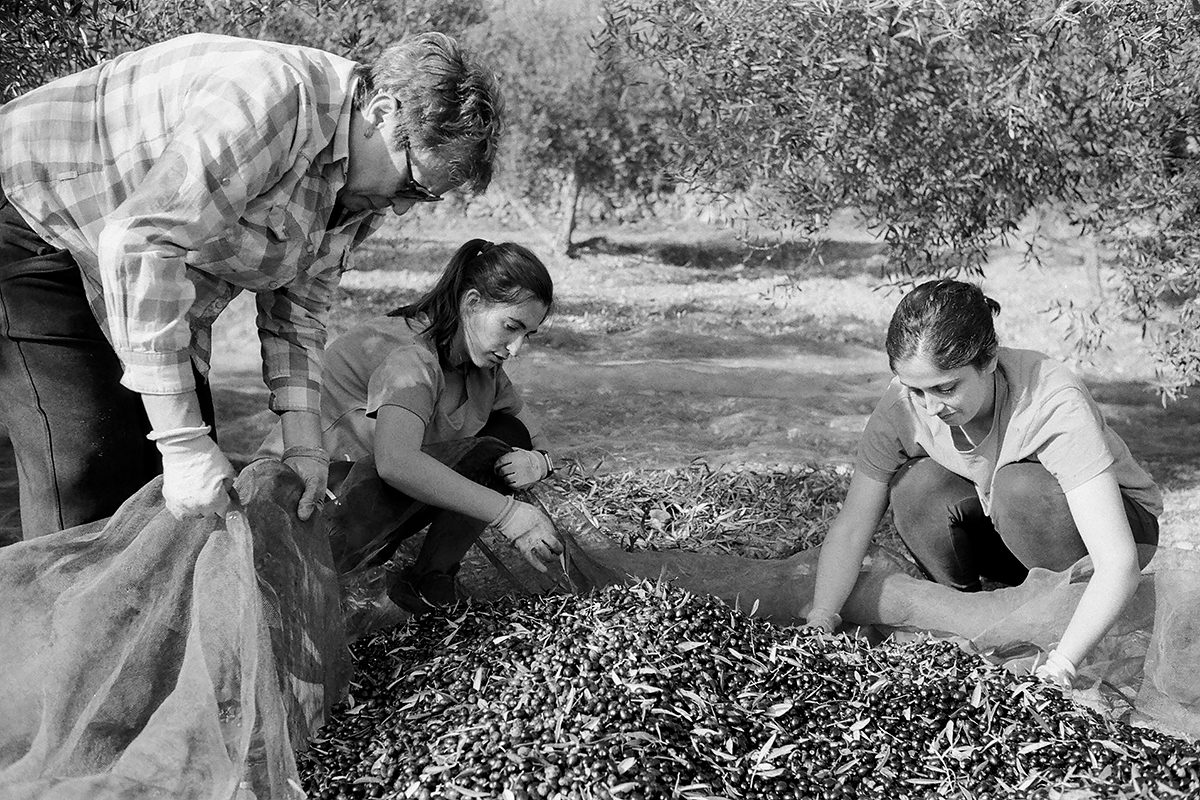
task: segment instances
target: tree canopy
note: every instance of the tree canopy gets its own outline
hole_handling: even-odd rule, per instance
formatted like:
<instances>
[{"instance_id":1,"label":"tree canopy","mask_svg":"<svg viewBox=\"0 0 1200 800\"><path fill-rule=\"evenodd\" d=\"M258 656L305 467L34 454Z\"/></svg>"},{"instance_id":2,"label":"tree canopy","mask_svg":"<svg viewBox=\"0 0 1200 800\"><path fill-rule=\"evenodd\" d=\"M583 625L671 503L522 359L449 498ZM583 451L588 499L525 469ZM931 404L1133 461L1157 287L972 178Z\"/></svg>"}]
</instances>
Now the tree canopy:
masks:
<instances>
[{"instance_id":1,"label":"tree canopy","mask_svg":"<svg viewBox=\"0 0 1200 800\"><path fill-rule=\"evenodd\" d=\"M1192 0L1095 0L1091 2L916 0L610 0L605 34L663 72L687 97L680 105L671 159L691 185L714 190L751 191L764 218L815 233L836 209L854 206L890 244L896 271L911 276L982 271L993 243L1013 236L1030 213L1049 207L1065 209L1081 231L1095 234L1114 251L1124 279L1119 302L1141 317L1158 363L1161 388L1170 394L1200 379L1197 292L1197 162L1198 13Z\"/></svg>"}]
</instances>

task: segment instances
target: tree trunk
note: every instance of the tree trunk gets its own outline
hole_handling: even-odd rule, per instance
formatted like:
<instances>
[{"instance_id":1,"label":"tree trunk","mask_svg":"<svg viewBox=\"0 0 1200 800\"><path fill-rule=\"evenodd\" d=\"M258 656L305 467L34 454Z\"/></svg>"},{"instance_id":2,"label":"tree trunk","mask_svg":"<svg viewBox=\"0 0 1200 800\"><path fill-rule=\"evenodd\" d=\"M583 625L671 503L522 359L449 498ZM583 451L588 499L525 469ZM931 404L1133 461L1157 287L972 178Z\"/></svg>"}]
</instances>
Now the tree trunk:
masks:
<instances>
[{"instance_id":1,"label":"tree trunk","mask_svg":"<svg viewBox=\"0 0 1200 800\"><path fill-rule=\"evenodd\" d=\"M536 236L544 241L547 246L553 248L555 240L555 234L542 224L537 215L524 199L508 192L498 191L495 193L500 197L501 201L511 207L526 225Z\"/></svg>"},{"instance_id":2,"label":"tree trunk","mask_svg":"<svg viewBox=\"0 0 1200 800\"><path fill-rule=\"evenodd\" d=\"M573 164L560 190L560 214L559 227L554 244L557 252L563 255L569 255L576 222L578 203L581 190L581 184L578 170Z\"/></svg>"}]
</instances>

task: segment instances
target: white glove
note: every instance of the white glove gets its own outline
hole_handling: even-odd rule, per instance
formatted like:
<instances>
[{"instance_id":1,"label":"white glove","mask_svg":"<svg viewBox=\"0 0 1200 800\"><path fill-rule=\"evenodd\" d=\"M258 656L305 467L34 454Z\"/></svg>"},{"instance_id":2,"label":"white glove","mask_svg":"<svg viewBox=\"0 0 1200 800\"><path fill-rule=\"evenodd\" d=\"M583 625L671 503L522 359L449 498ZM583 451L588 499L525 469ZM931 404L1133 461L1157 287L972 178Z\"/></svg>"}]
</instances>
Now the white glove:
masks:
<instances>
[{"instance_id":1,"label":"white glove","mask_svg":"<svg viewBox=\"0 0 1200 800\"><path fill-rule=\"evenodd\" d=\"M554 530L553 523L542 513L530 504L518 501L510 496L504 509L490 525L498 529L521 553L530 564L540 572L545 572L552 559L562 553L563 547Z\"/></svg>"},{"instance_id":2,"label":"white glove","mask_svg":"<svg viewBox=\"0 0 1200 800\"><path fill-rule=\"evenodd\" d=\"M236 476L233 467L208 434L211 429L207 425L152 432L147 438L155 442L163 458L163 496L168 510L179 519L202 516L209 513L223 514L227 509L230 501L224 482Z\"/></svg>"},{"instance_id":3,"label":"white glove","mask_svg":"<svg viewBox=\"0 0 1200 800\"><path fill-rule=\"evenodd\" d=\"M550 464L547 456L541 452L519 449L514 449L497 459L495 466L496 470L511 488L518 489L523 489L545 478L550 473Z\"/></svg>"},{"instance_id":4,"label":"white glove","mask_svg":"<svg viewBox=\"0 0 1200 800\"><path fill-rule=\"evenodd\" d=\"M813 608L806 617L805 627L819 630L827 634L832 634L842 622L840 615L836 612L831 611L823 608Z\"/></svg>"},{"instance_id":5,"label":"white glove","mask_svg":"<svg viewBox=\"0 0 1200 800\"><path fill-rule=\"evenodd\" d=\"M1036 678L1061 689L1071 689L1076 675L1075 665L1055 649L1048 654L1046 661L1035 669L1034 674Z\"/></svg>"}]
</instances>

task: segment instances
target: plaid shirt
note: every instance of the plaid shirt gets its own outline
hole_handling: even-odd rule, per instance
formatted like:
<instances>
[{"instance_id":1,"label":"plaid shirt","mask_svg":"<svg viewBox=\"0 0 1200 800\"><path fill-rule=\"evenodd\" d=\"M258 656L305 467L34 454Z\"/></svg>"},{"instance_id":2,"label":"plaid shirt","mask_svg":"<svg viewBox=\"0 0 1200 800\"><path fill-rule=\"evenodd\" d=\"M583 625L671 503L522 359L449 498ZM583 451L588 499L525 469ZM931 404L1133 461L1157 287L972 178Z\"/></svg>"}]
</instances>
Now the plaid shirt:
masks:
<instances>
[{"instance_id":1,"label":"plaid shirt","mask_svg":"<svg viewBox=\"0 0 1200 800\"><path fill-rule=\"evenodd\" d=\"M0 107L0 185L31 227L49 243L72 253L81 268L90 304L124 366L123 385L142 394L173 394L193 389L192 360L206 373L211 358L211 323L243 288L256 292L265 379L274 411L319 411L321 357L325 341L325 319L350 249L375 230L381 215L366 211L328 229L337 191L344 184L355 64L320 50L197 33L143 49L40 87Z\"/></svg>"}]
</instances>

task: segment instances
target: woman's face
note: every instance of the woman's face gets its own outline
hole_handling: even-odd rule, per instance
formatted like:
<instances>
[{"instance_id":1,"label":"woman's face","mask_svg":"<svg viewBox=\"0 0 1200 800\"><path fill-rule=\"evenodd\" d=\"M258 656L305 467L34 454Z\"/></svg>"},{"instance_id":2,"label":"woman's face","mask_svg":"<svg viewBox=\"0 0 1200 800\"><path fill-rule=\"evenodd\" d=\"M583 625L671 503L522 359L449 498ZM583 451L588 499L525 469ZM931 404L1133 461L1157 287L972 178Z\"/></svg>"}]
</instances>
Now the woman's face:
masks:
<instances>
[{"instance_id":1,"label":"woman's face","mask_svg":"<svg viewBox=\"0 0 1200 800\"><path fill-rule=\"evenodd\" d=\"M994 400L996 359L992 360L981 369L970 365L951 370L940 370L923 354L918 353L915 357L894 363L894 372L913 400L931 416L936 416L948 425L961 427L975 421L990 420L993 412Z\"/></svg>"},{"instance_id":2,"label":"woman's face","mask_svg":"<svg viewBox=\"0 0 1200 800\"><path fill-rule=\"evenodd\" d=\"M528 293L516 303L491 303L484 299L473 289L467 292L461 302L460 344L471 363L480 368L488 368L501 365L508 359L518 354L526 339L535 333L544 320L547 312L546 305Z\"/></svg>"}]
</instances>

